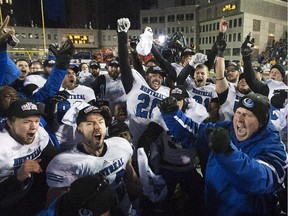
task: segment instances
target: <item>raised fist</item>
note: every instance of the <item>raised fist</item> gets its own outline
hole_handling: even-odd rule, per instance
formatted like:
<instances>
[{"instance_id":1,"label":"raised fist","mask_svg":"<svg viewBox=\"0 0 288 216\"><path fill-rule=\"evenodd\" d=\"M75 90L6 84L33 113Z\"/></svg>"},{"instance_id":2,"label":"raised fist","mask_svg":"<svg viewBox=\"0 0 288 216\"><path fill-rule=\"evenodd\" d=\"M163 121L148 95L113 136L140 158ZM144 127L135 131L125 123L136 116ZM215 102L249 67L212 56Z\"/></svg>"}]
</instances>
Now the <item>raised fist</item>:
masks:
<instances>
[{"instance_id":1,"label":"raised fist","mask_svg":"<svg viewBox=\"0 0 288 216\"><path fill-rule=\"evenodd\" d=\"M200 53L196 53L196 54L192 56L192 58L189 63L189 65L195 68L196 68L198 64L202 64L206 62L208 60L207 55Z\"/></svg>"},{"instance_id":2,"label":"raised fist","mask_svg":"<svg viewBox=\"0 0 288 216\"><path fill-rule=\"evenodd\" d=\"M161 112L168 113L174 112L178 110L179 109L176 98L175 98L171 96L170 96L166 98L159 102L158 106Z\"/></svg>"},{"instance_id":3,"label":"raised fist","mask_svg":"<svg viewBox=\"0 0 288 216\"><path fill-rule=\"evenodd\" d=\"M217 127L215 128L209 128L207 132L209 133L209 146L215 154L221 153L225 151L230 147L231 148L229 144L230 137L229 132L225 129L221 127Z\"/></svg>"},{"instance_id":4,"label":"raised fist","mask_svg":"<svg viewBox=\"0 0 288 216\"><path fill-rule=\"evenodd\" d=\"M72 57L74 53L75 48L71 40L67 39L65 42L58 50L58 47L54 44L50 44L49 47L49 51L50 51L55 55L56 59L55 66L56 66L60 69L66 70L69 66L70 60Z\"/></svg>"},{"instance_id":5,"label":"raised fist","mask_svg":"<svg viewBox=\"0 0 288 216\"><path fill-rule=\"evenodd\" d=\"M130 22L128 18L121 18L117 20L117 31L119 32L123 32L127 33L130 27Z\"/></svg>"},{"instance_id":6,"label":"raised fist","mask_svg":"<svg viewBox=\"0 0 288 216\"><path fill-rule=\"evenodd\" d=\"M251 33L249 33L246 38L241 47L241 53L243 57L250 56L251 56L251 55L253 52L254 42L254 38L251 38Z\"/></svg>"},{"instance_id":7,"label":"raised fist","mask_svg":"<svg viewBox=\"0 0 288 216\"><path fill-rule=\"evenodd\" d=\"M217 56L221 57L225 57L224 56L225 49L227 45L225 35L226 34L222 32L221 31L217 37L217 41L216 39L215 44L217 51Z\"/></svg>"}]
</instances>

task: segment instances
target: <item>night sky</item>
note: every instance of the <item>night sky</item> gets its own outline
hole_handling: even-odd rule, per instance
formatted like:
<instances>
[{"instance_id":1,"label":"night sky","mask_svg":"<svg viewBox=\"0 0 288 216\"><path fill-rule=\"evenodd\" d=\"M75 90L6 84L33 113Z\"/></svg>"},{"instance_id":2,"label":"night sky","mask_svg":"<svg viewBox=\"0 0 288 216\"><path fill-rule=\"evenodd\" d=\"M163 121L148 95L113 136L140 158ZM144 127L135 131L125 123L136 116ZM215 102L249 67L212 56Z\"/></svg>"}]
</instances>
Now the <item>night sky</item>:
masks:
<instances>
[{"instance_id":1,"label":"night sky","mask_svg":"<svg viewBox=\"0 0 288 216\"><path fill-rule=\"evenodd\" d=\"M117 0L119 1L111 0L80 0L87 3L87 14L91 14L97 17L95 14L96 9L92 6L97 4L101 4L101 10L99 16L104 17L100 22L97 27L101 29L105 28L109 25L111 29L115 29L117 20L122 17L128 17L131 22L131 29L140 29L140 22L139 17L141 8L142 10L149 9L152 4L158 0ZM43 0L45 17L45 27L55 28L72 27L69 21L69 17L67 13L67 8L69 8L69 4L73 4L80 1L74 0ZM41 19L40 0L14 0L13 3L13 8L14 14L11 20L11 25L24 26L31 26L31 19L37 26L41 27ZM9 6L7 7L2 6L2 10L3 18L9 10ZM91 18L87 16L87 20Z\"/></svg>"}]
</instances>

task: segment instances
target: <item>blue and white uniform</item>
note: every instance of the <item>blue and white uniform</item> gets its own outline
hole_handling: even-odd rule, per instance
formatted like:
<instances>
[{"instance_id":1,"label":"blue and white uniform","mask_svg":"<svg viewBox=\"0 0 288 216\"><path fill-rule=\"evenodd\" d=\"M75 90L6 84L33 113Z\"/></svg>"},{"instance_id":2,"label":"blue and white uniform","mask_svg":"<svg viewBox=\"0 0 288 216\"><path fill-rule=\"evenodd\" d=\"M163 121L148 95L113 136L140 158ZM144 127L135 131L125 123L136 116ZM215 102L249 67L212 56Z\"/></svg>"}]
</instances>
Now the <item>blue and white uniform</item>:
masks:
<instances>
[{"instance_id":1,"label":"blue and white uniform","mask_svg":"<svg viewBox=\"0 0 288 216\"><path fill-rule=\"evenodd\" d=\"M205 106L206 110L209 111L209 107L212 99L217 98L216 88L215 84L211 83L207 83L207 85L200 87L199 87L196 85L194 80L189 76L186 80L187 84L187 86L186 88L191 97L195 99L195 101Z\"/></svg>"},{"instance_id":2,"label":"blue and white uniform","mask_svg":"<svg viewBox=\"0 0 288 216\"><path fill-rule=\"evenodd\" d=\"M41 156L43 149L48 145L49 141L49 137L46 131L41 127L39 127L34 140L31 144L27 145L20 144L16 140L11 137L9 133L5 128L0 131L0 139L2 143L0 146L0 184L4 183L7 180L16 176L18 170L26 159L35 160ZM0 208L4 206L8 206L21 200L27 193L31 188L34 179L30 177L27 179L27 183L23 183L22 187L18 188L18 191L16 185L20 184L19 180L18 183L14 182L15 185L10 185L11 189L13 189L10 194L1 194L0 203Z\"/></svg>"},{"instance_id":3,"label":"blue and white uniform","mask_svg":"<svg viewBox=\"0 0 288 216\"><path fill-rule=\"evenodd\" d=\"M170 88L168 87L162 86L156 91L150 88L145 80L140 73L139 74L136 70L132 70L132 74L134 78L133 86L131 90L127 95L127 112L130 126L129 124L130 131L133 136L133 140L132 142L135 146L140 136L151 121L152 117L152 112L153 110L161 100L169 96Z\"/></svg>"},{"instance_id":4,"label":"blue and white uniform","mask_svg":"<svg viewBox=\"0 0 288 216\"><path fill-rule=\"evenodd\" d=\"M103 156L96 157L85 152L84 147L80 145L66 152L57 155L48 165L46 173L48 186L57 188L64 187L70 187L71 183L82 176L94 174L100 172L107 178L112 188L115 192L115 199L118 203L117 207L120 207L125 215L128 215L131 210L131 203L129 199L123 179L126 172L126 166L132 155L133 151L129 142L121 137L114 137L105 140L107 150Z\"/></svg>"},{"instance_id":5,"label":"blue and white uniform","mask_svg":"<svg viewBox=\"0 0 288 216\"><path fill-rule=\"evenodd\" d=\"M61 121L66 113L74 103L83 101L87 103L91 101L95 100L95 96L94 91L90 88L82 85L78 85L77 87L72 90L67 90L62 87L61 86L60 91L66 90L69 94L69 96L66 100L60 101L60 102L56 104L55 113L54 112L55 119L53 123L52 128L60 144L61 149L70 149L78 143L79 143L81 139L79 135L76 131L76 124L73 126L66 124L65 124Z\"/></svg>"},{"instance_id":6,"label":"blue and white uniform","mask_svg":"<svg viewBox=\"0 0 288 216\"><path fill-rule=\"evenodd\" d=\"M228 94L226 100L223 104L220 105L219 112L219 120L222 121L231 121L235 111L240 99L245 95L243 94L238 91L236 86L229 82L228 83Z\"/></svg>"}]
</instances>

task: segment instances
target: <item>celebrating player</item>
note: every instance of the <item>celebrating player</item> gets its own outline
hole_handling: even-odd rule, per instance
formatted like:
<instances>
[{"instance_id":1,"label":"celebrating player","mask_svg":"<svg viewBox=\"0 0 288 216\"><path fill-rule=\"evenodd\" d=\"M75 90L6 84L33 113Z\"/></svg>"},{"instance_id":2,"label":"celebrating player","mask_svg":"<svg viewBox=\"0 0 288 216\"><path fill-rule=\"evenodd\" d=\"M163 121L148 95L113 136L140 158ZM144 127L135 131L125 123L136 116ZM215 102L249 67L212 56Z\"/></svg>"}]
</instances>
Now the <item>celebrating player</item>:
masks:
<instances>
[{"instance_id":1,"label":"celebrating player","mask_svg":"<svg viewBox=\"0 0 288 216\"><path fill-rule=\"evenodd\" d=\"M93 106L88 106L80 110L76 120L78 132L82 135L82 142L72 149L66 152L60 154L54 158L48 166L47 171L47 181L50 188L48 194L47 202L51 201L59 195L66 192L70 186L72 182L81 177L87 175L94 174L99 172L107 178L114 191L117 204L119 210L118 215L124 214L128 216L131 212L131 204L126 189L134 195L138 195L142 193L142 188L139 183L138 179L130 161L132 153L132 148L129 142L125 138L116 137L105 139L106 133L106 126L105 121L108 114L107 111Z\"/></svg>"}]
</instances>

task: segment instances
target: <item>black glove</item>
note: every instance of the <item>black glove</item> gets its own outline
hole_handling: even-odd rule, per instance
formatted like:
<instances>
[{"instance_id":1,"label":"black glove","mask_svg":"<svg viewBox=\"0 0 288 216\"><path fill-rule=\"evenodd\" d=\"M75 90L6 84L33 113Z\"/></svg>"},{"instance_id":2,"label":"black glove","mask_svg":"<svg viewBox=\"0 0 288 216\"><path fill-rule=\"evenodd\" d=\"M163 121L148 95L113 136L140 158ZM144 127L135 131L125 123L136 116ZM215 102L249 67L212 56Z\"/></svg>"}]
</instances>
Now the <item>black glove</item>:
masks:
<instances>
[{"instance_id":1,"label":"black glove","mask_svg":"<svg viewBox=\"0 0 288 216\"><path fill-rule=\"evenodd\" d=\"M53 44L50 44L49 47L49 51L50 51L55 55L56 59L55 66L59 68L64 70L68 69L70 61L74 53L75 48L71 40L68 39L60 48L58 51L57 47Z\"/></svg>"},{"instance_id":2,"label":"black glove","mask_svg":"<svg viewBox=\"0 0 288 216\"><path fill-rule=\"evenodd\" d=\"M136 47L139 42L139 38L137 36L133 36L130 40L130 47L134 49L135 51L136 49Z\"/></svg>"},{"instance_id":3,"label":"black glove","mask_svg":"<svg viewBox=\"0 0 288 216\"><path fill-rule=\"evenodd\" d=\"M176 98L175 98L171 96L170 96L166 98L159 102L158 106L161 112L168 113L170 113L178 110L179 109Z\"/></svg>"},{"instance_id":4,"label":"black glove","mask_svg":"<svg viewBox=\"0 0 288 216\"><path fill-rule=\"evenodd\" d=\"M251 33L249 33L245 39L245 40L242 45L241 48L241 53L243 57L250 57L253 52L254 42L254 38L251 38Z\"/></svg>"},{"instance_id":5,"label":"black glove","mask_svg":"<svg viewBox=\"0 0 288 216\"><path fill-rule=\"evenodd\" d=\"M210 133L209 136L209 146L215 154L225 152L223 153L230 152L230 150L234 150L230 147L229 143L230 137L229 132L225 129L221 127L218 127L214 128L209 128L207 132Z\"/></svg>"},{"instance_id":6,"label":"black glove","mask_svg":"<svg viewBox=\"0 0 288 216\"><path fill-rule=\"evenodd\" d=\"M64 100L67 100L70 94L65 90L61 91L60 90L57 94L50 98L50 103L55 104Z\"/></svg>"},{"instance_id":7,"label":"black glove","mask_svg":"<svg viewBox=\"0 0 288 216\"><path fill-rule=\"evenodd\" d=\"M280 109L285 107L287 103L286 100L287 102L288 96L288 90L286 89L282 89L278 90L274 90L274 93L271 99L271 105L275 107L275 108L279 108Z\"/></svg>"},{"instance_id":8,"label":"black glove","mask_svg":"<svg viewBox=\"0 0 288 216\"><path fill-rule=\"evenodd\" d=\"M217 37L217 41L216 39L215 45L217 49L217 56L220 57L224 57L224 54L226 46L227 46L225 33L222 32L221 31Z\"/></svg>"}]
</instances>

